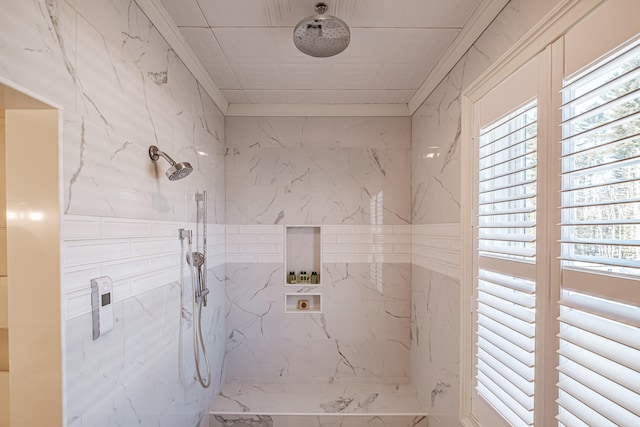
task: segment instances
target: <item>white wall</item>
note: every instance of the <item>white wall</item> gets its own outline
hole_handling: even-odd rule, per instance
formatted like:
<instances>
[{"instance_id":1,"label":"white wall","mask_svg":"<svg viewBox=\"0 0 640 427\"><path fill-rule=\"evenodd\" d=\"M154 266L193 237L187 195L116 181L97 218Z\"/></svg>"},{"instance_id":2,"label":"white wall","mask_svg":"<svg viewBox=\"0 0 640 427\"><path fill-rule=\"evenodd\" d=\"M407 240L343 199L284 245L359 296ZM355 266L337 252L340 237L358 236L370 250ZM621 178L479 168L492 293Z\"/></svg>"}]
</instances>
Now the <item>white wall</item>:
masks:
<instances>
[{"instance_id":1,"label":"white wall","mask_svg":"<svg viewBox=\"0 0 640 427\"><path fill-rule=\"evenodd\" d=\"M371 196L385 189L384 224L446 225L449 229L459 222L459 183L460 92L557 3L553 0L535 1L513 0L411 119L411 178L408 173L407 146L394 151L393 143L409 136L405 125L388 127L385 120L339 119L327 127L324 119L261 119L240 119L227 129L230 149L228 199L225 203L224 118L133 2L121 0L7 1L0 16L0 77L16 83L64 107L63 169L64 173L63 283L67 371L67 418L70 426L136 423L167 425L195 425L215 390L203 392L194 382L188 353L181 365L177 359L178 313L179 243L174 237L175 230L193 221L193 192L204 189L210 191L209 222L224 225L226 212L230 224L319 223L328 224L367 224L371 217ZM417 385L427 407L444 424L458 412L458 285L455 260L439 258L426 248L412 266L412 382ZM88 309L89 278L112 273L116 282L116 329L103 340L91 342ZM165 163L155 170L146 153L149 144L156 144L180 161L188 160L197 170L186 180L171 183L164 178ZM223 303L212 297L206 322L216 381L221 379L221 341L224 334ZM224 269L218 265L210 275L215 294L223 288ZM211 228L212 254L221 254L220 229ZM456 232L444 237L447 252L456 260ZM342 147L345 133L357 136L359 147ZM287 152L286 169L272 166ZM305 142L325 145L315 154ZM342 193L346 174L350 190ZM403 175L384 175L403 168ZM370 151L372 138L380 148ZM107 398L95 394L94 390L104 390ZM283 175L265 173L287 169Z\"/></svg>"},{"instance_id":2,"label":"white wall","mask_svg":"<svg viewBox=\"0 0 640 427\"><path fill-rule=\"evenodd\" d=\"M445 235L433 231L458 227L460 222L460 185L469 185L460 181L461 93L477 78L553 8L559 0L530 1L526 0L512 0L439 85L412 117L412 222L414 229L414 262L412 270L412 320L411 381L417 388L430 414L429 426L449 426L458 425L460 349L460 285L459 262L453 262L451 257L459 254L459 231L453 231ZM431 242L440 242L440 251L417 247L415 243L426 237Z\"/></svg>"},{"instance_id":3,"label":"white wall","mask_svg":"<svg viewBox=\"0 0 640 427\"><path fill-rule=\"evenodd\" d=\"M137 425L196 426L223 380L222 365L224 346L223 228L225 211L224 180L224 117L132 0L4 1L0 18L0 78L47 99L63 108L62 175L64 193L62 210L62 281L66 406L66 424L72 426ZM213 374L213 386L205 391L195 383L190 338L192 322L189 293L185 292L185 325L180 329L180 305L181 247L176 235L179 227L193 227L195 207L194 192L204 190L209 192L210 252L209 276L212 293L203 320ZM99 341L91 341L90 278L109 274L114 280L115 329ZM183 181L169 182L163 174L168 165L162 161L155 167L146 153L152 143L180 161L190 161L196 171ZM178 350L181 332L185 337L182 356Z\"/></svg>"},{"instance_id":4,"label":"white wall","mask_svg":"<svg viewBox=\"0 0 640 427\"><path fill-rule=\"evenodd\" d=\"M356 117L233 117L226 120L227 155L227 234L228 360L228 380L239 382L324 382L405 383L409 377L410 243L410 118ZM284 225L323 225L323 267L320 271L322 286L317 288L285 287L284 246ZM284 313L284 292L305 291L322 293L322 314Z\"/></svg>"}]
</instances>

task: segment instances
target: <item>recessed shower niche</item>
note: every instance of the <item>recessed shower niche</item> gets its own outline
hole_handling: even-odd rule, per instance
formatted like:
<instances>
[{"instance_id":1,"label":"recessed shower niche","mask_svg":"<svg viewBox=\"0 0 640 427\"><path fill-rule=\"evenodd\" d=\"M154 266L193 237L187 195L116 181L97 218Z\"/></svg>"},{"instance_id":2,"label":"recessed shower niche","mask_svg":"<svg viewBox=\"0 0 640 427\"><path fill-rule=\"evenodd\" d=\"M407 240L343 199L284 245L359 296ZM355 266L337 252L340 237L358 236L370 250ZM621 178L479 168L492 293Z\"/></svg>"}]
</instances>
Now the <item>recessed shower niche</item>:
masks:
<instances>
[{"instance_id":1,"label":"recessed shower niche","mask_svg":"<svg viewBox=\"0 0 640 427\"><path fill-rule=\"evenodd\" d=\"M322 313L321 301L322 295L318 293L285 293L285 313Z\"/></svg>"},{"instance_id":2,"label":"recessed shower niche","mask_svg":"<svg viewBox=\"0 0 640 427\"><path fill-rule=\"evenodd\" d=\"M285 255L285 284L288 286L321 286L322 261L321 257L322 253L321 230L321 226L285 226L285 240L286 244Z\"/></svg>"},{"instance_id":3,"label":"recessed shower niche","mask_svg":"<svg viewBox=\"0 0 640 427\"><path fill-rule=\"evenodd\" d=\"M322 257L321 226L285 226L285 287L300 287L297 291L285 292L285 313L322 313L322 295L317 292L309 292L309 287L321 286Z\"/></svg>"}]
</instances>

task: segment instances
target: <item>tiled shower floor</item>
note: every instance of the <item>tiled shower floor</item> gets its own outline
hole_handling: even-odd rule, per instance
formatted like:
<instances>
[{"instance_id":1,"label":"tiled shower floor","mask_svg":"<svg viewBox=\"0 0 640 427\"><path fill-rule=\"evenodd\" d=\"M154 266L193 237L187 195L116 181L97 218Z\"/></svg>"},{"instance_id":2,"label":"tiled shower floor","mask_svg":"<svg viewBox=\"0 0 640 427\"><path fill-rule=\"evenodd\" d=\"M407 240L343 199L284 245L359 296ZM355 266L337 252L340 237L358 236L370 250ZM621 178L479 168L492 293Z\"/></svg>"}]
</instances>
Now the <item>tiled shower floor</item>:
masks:
<instances>
[{"instance_id":1,"label":"tiled shower floor","mask_svg":"<svg viewBox=\"0 0 640 427\"><path fill-rule=\"evenodd\" d=\"M232 384L225 385L211 407L210 427L312 427L316 426L367 427L427 427L426 413L420 404L415 390L411 385L349 384Z\"/></svg>"}]
</instances>

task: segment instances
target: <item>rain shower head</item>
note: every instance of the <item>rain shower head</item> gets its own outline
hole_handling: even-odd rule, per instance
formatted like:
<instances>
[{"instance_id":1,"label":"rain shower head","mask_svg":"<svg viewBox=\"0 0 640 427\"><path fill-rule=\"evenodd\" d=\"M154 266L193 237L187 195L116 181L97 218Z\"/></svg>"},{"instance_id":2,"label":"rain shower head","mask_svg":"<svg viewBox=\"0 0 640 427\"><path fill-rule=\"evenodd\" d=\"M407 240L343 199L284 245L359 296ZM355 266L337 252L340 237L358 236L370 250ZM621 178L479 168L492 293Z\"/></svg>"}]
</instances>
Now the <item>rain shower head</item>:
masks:
<instances>
[{"instance_id":1,"label":"rain shower head","mask_svg":"<svg viewBox=\"0 0 640 427\"><path fill-rule=\"evenodd\" d=\"M350 30L346 23L340 19L336 17L328 15L324 15L328 7L323 1L315 4L317 15L307 17L299 22L294 29L293 40L295 45L301 52L314 57L328 57L336 55L346 49L350 41Z\"/></svg>"},{"instance_id":2,"label":"rain shower head","mask_svg":"<svg viewBox=\"0 0 640 427\"><path fill-rule=\"evenodd\" d=\"M159 150L157 146L153 145L149 147L149 155L152 161L157 161L161 157L168 161L171 166L166 172L166 175L169 180L173 181L181 179L189 175L193 171L193 167L187 162L183 162L177 163L169 156L165 153Z\"/></svg>"}]
</instances>

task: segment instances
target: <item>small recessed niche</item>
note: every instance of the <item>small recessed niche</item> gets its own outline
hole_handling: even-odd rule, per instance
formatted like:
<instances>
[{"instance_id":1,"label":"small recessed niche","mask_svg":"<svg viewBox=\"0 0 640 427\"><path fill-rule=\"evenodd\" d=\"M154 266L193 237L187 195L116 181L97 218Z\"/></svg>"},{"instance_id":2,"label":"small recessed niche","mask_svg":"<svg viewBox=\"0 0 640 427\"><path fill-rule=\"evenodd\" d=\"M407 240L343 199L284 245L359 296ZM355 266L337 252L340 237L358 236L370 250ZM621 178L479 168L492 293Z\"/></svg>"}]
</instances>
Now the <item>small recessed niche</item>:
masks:
<instances>
[{"instance_id":1,"label":"small recessed niche","mask_svg":"<svg viewBox=\"0 0 640 427\"><path fill-rule=\"evenodd\" d=\"M285 235L286 249L285 284L291 286L317 286L321 285L321 277L322 263L321 256L322 252L321 235L321 226L285 226Z\"/></svg>"},{"instance_id":2,"label":"small recessed niche","mask_svg":"<svg viewBox=\"0 0 640 427\"><path fill-rule=\"evenodd\" d=\"M322 311L321 303L322 295L318 293L285 293L285 313L321 313Z\"/></svg>"}]
</instances>

